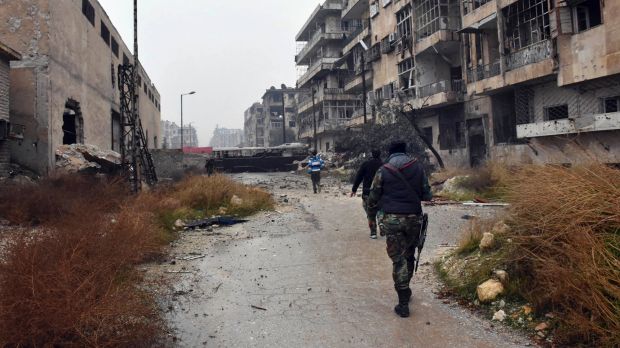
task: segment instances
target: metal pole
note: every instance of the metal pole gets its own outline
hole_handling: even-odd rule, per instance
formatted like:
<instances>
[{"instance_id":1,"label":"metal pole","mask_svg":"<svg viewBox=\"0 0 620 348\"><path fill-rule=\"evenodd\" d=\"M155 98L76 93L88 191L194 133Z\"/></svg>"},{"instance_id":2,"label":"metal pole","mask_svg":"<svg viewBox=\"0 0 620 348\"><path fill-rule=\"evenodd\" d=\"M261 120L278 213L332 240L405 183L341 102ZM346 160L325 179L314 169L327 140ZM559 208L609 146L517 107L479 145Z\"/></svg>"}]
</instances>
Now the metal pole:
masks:
<instances>
[{"instance_id":1,"label":"metal pole","mask_svg":"<svg viewBox=\"0 0 620 348\"><path fill-rule=\"evenodd\" d=\"M286 142L286 116L285 99L284 101L285 96L285 92L283 90L282 93L282 105L283 111L282 118L283 116L282 122L283 122L282 126L283 136L283 143L281 144L285 144Z\"/></svg>"},{"instance_id":2,"label":"metal pole","mask_svg":"<svg viewBox=\"0 0 620 348\"><path fill-rule=\"evenodd\" d=\"M138 168L137 158L138 154L137 152L138 142L136 128L139 118L138 108L139 102L139 90L140 86L137 85L139 68L138 33L138 0L134 0L134 51L133 82L133 94L132 98L133 102L132 114L133 122L131 138L132 144L132 165L134 178L132 190L135 194L140 190L141 182L139 175L140 170Z\"/></svg>"},{"instance_id":3,"label":"metal pole","mask_svg":"<svg viewBox=\"0 0 620 348\"><path fill-rule=\"evenodd\" d=\"M367 95L366 84L366 80L365 73L366 75L365 62L365 56L366 52L362 52L361 57L362 72L363 94L362 98L363 102L363 114L364 124L368 123L367 122Z\"/></svg>"},{"instance_id":4,"label":"metal pole","mask_svg":"<svg viewBox=\"0 0 620 348\"><path fill-rule=\"evenodd\" d=\"M181 94L181 149L183 152L184 138L183 119L183 94Z\"/></svg>"},{"instance_id":5,"label":"metal pole","mask_svg":"<svg viewBox=\"0 0 620 348\"><path fill-rule=\"evenodd\" d=\"M318 152L318 148L317 131L316 116L315 99L315 95L316 91L313 87L312 90L312 95L313 115L313 123L314 133L313 137L314 141L314 150Z\"/></svg>"}]
</instances>

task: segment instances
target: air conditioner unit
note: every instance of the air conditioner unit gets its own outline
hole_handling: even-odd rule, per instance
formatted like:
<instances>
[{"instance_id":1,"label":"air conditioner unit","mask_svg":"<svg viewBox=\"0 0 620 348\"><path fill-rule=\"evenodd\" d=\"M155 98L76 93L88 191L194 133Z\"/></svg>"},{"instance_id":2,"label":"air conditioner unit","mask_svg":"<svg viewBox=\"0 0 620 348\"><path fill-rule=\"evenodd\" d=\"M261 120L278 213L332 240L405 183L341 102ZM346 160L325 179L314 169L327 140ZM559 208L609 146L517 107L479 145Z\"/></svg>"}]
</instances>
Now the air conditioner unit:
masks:
<instances>
[{"instance_id":1,"label":"air conditioner unit","mask_svg":"<svg viewBox=\"0 0 620 348\"><path fill-rule=\"evenodd\" d=\"M397 34L395 33L390 33L389 36L389 42L391 43L395 42L397 38Z\"/></svg>"}]
</instances>

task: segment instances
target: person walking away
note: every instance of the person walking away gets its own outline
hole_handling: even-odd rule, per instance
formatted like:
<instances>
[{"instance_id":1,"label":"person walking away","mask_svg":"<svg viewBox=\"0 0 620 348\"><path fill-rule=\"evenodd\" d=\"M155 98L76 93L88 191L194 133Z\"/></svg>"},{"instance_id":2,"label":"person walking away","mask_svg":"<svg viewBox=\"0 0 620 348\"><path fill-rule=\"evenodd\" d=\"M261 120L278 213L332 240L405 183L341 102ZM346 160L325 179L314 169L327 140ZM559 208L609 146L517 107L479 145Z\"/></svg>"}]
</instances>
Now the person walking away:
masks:
<instances>
[{"instance_id":1,"label":"person walking away","mask_svg":"<svg viewBox=\"0 0 620 348\"><path fill-rule=\"evenodd\" d=\"M213 158L208 158L205 164L205 167L208 177L210 177L214 174L215 168L215 162Z\"/></svg>"},{"instance_id":2,"label":"person walking away","mask_svg":"<svg viewBox=\"0 0 620 348\"><path fill-rule=\"evenodd\" d=\"M308 163L308 173L310 174L314 193L321 192L321 188L320 184L321 178L321 171L324 167L324 162L317 153L316 151L313 151Z\"/></svg>"},{"instance_id":3,"label":"person walking away","mask_svg":"<svg viewBox=\"0 0 620 348\"><path fill-rule=\"evenodd\" d=\"M370 230L370 238L377 239L377 228L376 219L370 216L368 208L368 197L373 179L377 171L383 164L380 158L381 150L376 149L372 151L372 158L364 162L359 169L356 175L352 189L351 197L355 196L360 185L363 183L362 188L362 194L363 208L366 213Z\"/></svg>"},{"instance_id":4,"label":"person walking away","mask_svg":"<svg viewBox=\"0 0 620 348\"><path fill-rule=\"evenodd\" d=\"M393 263L393 274L394 286L398 296L398 303L394 309L396 314L402 317L409 317L409 304L412 293L409 285L414 272L415 262L415 252L422 231L423 215L421 201L431 201L432 195L422 164L406 154L406 142L396 142L389 146L389 157L386 162L377 172L373 180L368 199L368 205L370 218L379 217L379 227L382 235L386 235L387 252Z\"/></svg>"}]
</instances>

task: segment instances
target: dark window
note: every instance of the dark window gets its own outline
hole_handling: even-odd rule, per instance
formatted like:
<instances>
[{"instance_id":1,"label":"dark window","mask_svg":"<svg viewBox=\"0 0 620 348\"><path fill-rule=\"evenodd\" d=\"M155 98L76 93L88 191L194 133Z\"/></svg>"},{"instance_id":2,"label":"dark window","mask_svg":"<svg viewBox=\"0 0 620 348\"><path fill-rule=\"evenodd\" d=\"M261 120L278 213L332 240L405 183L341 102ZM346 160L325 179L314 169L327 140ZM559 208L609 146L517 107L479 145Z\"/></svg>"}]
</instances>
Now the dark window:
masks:
<instances>
[{"instance_id":1,"label":"dark window","mask_svg":"<svg viewBox=\"0 0 620 348\"><path fill-rule=\"evenodd\" d=\"M119 47L118 43L114 37L111 37L111 49L114 54L118 59L119 56Z\"/></svg>"},{"instance_id":2,"label":"dark window","mask_svg":"<svg viewBox=\"0 0 620 348\"><path fill-rule=\"evenodd\" d=\"M562 105L558 105L556 106L546 107L544 108L545 120L550 121L563 119L567 119L569 116L569 112L567 103Z\"/></svg>"},{"instance_id":3,"label":"dark window","mask_svg":"<svg viewBox=\"0 0 620 348\"><path fill-rule=\"evenodd\" d=\"M126 65L130 65L130 61L128 57L124 52L123 55L123 64Z\"/></svg>"},{"instance_id":4,"label":"dark window","mask_svg":"<svg viewBox=\"0 0 620 348\"><path fill-rule=\"evenodd\" d=\"M602 20L601 5L600 0L586 0L581 2L573 8L573 15L575 31L577 32L581 32L602 24Z\"/></svg>"},{"instance_id":5,"label":"dark window","mask_svg":"<svg viewBox=\"0 0 620 348\"><path fill-rule=\"evenodd\" d=\"M422 129L422 134L428 141L432 143L433 141L433 128L431 127L426 127Z\"/></svg>"},{"instance_id":6,"label":"dark window","mask_svg":"<svg viewBox=\"0 0 620 348\"><path fill-rule=\"evenodd\" d=\"M604 98L603 101L603 110L601 110L605 113L609 113L618 112L620 111L620 96L616 96L614 97Z\"/></svg>"},{"instance_id":7,"label":"dark window","mask_svg":"<svg viewBox=\"0 0 620 348\"><path fill-rule=\"evenodd\" d=\"M145 82L143 87L145 95L146 94L148 93L148 90L146 82Z\"/></svg>"},{"instance_id":8,"label":"dark window","mask_svg":"<svg viewBox=\"0 0 620 348\"><path fill-rule=\"evenodd\" d=\"M94 27L95 24L95 10L94 8L88 0L82 0L82 11L85 16Z\"/></svg>"},{"instance_id":9,"label":"dark window","mask_svg":"<svg viewBox=\"0 0 620 348\"><path fill-rule=\"evenodd\" d=\"M105 43L109 46L110 46L110 32L106 25L105 25L103 21L101 21L101 32L100 34Z\"/></svg>"},{"instance_id":10,"label":"dark window","mask_svg":"<svg viewBox=\"0 0 620 348\"><path fill-rule=\"evenodd\" d=\"M137 82L138 86L142 84L142 79L140 75L138 75L137 78Z\"/></svg>"},{"instance_id":11,"label":"dark window","mask_svg":"<svg viewBox=\"0 0 620 348\"><path fill-rule=\"evenodd\" d=\"M296 122L292 120L290 121L289 122L289 127L294 128L292 127L296 127Z\"/></svg>"}]
</instances>

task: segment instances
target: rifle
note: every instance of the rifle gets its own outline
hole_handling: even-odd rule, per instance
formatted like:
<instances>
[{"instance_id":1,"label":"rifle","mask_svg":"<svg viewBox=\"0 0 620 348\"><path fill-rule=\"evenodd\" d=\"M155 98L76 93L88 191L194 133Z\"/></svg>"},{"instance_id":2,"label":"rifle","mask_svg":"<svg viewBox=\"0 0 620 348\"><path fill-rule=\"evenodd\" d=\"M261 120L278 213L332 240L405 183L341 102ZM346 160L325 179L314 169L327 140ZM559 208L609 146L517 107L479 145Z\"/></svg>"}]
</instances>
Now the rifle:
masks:
<instances>
[{"instance_id":1,"label":"rifle","mask_svg":"<svg viewBox=\"0 0 620 348\"><path fill-rule=\"evenodd\" d=\"M424 246L427 235L428 219L428 214L424 213L421 222L420 231L418 239L418 243L417 247L418 253L416 260L416 263L414 272L417 273L418 268L420 261L420 255Z\"/></svg>"}]
</instances>

